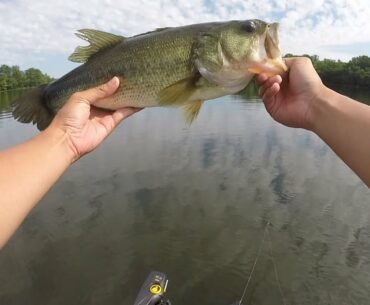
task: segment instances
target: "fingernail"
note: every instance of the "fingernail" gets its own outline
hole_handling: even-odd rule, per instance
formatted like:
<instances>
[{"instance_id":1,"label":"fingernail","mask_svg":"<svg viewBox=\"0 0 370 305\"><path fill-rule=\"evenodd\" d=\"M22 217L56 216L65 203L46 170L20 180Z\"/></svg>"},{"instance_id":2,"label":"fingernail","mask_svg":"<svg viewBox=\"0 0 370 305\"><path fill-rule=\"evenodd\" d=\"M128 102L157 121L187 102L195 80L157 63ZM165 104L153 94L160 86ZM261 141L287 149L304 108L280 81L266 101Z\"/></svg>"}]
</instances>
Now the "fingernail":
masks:
<instances>
[{"instance_id":1,"label":"fingernail","mask_svg":"<svg viewBox=\"0 0 370 305\"><path fill-rule=\"evenodd\" d=\"M112 78L107 84L109 86L110 86L114 87L118 85L119 80L116 76Z\"/></svg>"}]
</instances>

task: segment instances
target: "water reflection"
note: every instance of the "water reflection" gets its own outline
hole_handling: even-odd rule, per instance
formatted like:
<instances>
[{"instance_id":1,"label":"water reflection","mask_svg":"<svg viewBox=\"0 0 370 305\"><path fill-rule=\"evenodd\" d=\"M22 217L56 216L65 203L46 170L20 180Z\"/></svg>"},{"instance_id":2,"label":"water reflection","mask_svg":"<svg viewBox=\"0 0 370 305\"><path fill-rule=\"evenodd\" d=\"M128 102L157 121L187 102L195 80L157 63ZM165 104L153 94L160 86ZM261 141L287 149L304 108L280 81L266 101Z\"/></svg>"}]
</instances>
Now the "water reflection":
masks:
<instances>
[{"instance_id":1,"label":"water reflection","mask_svg":"<svg viewBox=\"0 0 370 305\"><path fill-rule=\"evenodd\" d=\"M11 103L14 99L27 91L27 89L19 89L21 90L1 91L0 92L0 120L3 118L8 118L12 117L11 112Z\"/></svg>"},{"instance_id":2,"label":"water reflection","mask_svg":"<svg viewBox=\"0 0 370 305\"><path fill-rule=\"evenodd\" d=\"M233 97L207 103L190 129L184 123L181 112L175 109L156 109L144 110L128 120L96 151L75 164L63 177L31 214L14 237L0 254L0 304L131 304L149 270L165 271L170 279L169 296L173 304L202 304L227 305L239 298L252 267L267 221L271 222L270 232L274 257L287 304L368 304L370 300L370 210L369 192L341 161L315 136L305 131L286 128L274 122L266 113L262 104L256 99L243 100ZM247 293L245 304L282 304L268 246L266 242ZM8 117L0 120L0 149L21 141L37 132L34 126L20 124Z\"/></svg>"},{"instance_id":3,"label":"water reflection","mask_svg":"<svg viewBox=\"0 0 370 305\"><path fill-rule=\"evenodd\" d=\"M4 118L11 117L11 109L9 99L9 93L6 91L2 92L0 92L0 119Z\"/></svg>"}]
</instances>

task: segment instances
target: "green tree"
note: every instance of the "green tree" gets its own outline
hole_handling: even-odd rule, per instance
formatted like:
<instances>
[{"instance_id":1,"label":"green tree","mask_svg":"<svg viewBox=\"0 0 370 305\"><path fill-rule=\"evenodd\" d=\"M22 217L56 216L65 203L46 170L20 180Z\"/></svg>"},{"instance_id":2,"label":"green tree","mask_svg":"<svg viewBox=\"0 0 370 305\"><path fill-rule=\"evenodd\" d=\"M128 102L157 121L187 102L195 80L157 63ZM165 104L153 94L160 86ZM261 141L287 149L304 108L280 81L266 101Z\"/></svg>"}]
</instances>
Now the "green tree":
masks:
<instances>
[{"instance_id":1,"label":"green tree","mask_svg":"<svg viewBox=\"0 0 370 305\"><path fill-rule=\"evenodd\" d=\"M39 70L34 68L31 68L25 71L20 70L19 66L12 66L12 67L5 65L0 65L0 91L8 90L27 87L32 87L47 83L53 80L48 75L44 74Z\"/></svg>"},{"instance_id":2,"label":"green tree","mask_svg":"<svg viewBox=\"0 0 370 305\"><path fill-rule=\"evenodd\" d=\"M348 63L349 68L350 67L354 67L356 66L360 68L365 70L369 69L370 71L370 57L366 56L358 56L360 57L355 57L351 59Z\"/></svg>"},{"instance_id":3,"label":"green tree","mask_svg":"<svg viewBox=\"0 0 370 305\"><path fill-rule=\"evenodd\" d=\"M50 77L49 77L45 75L39 70L34 68L30 68L25 71L25 83L26 83L28 87L32 87L37 86L50 81Z\"/></svg>"},{"instance_id":4,"label":"green tree","mask_svg":"<svg viewBox=\"0 0 370 305\"><path fill-rule=\"evenodd\" d=\"M305 54L304 56L310 58L315 68L319 74L322 79L324 83L329 84L357 87L370 87L370 57L366 56L361 56L352 58L348 63L343 62L339 60L326 59L320 60L317 55L313 55L313 56ZM292 57L297 56L290 53L284 57Z\"/></svg>"},{"instance_id":5,"label":"green tree","mask_svg":"<svg viewBox=\"0 0 370 305\"><path fill-rule=\"evenodd\" d=\"M12 66L11 69L11 77L14 81L14 85L17 89L18 88L24 87L24 72L21 71L19 67L20 66Z\"/></svg>"}]
</instances>

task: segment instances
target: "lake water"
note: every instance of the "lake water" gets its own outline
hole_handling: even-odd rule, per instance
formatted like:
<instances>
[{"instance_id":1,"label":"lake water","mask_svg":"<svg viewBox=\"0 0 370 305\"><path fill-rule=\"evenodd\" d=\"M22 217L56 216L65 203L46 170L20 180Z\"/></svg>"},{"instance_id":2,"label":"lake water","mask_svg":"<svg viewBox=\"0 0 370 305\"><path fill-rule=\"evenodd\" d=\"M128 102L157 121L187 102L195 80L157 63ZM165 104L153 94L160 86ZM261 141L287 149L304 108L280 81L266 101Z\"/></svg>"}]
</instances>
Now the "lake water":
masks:
<instances>
[{"instance_id":1,"label":"lake water","mask_svg":"<svg viewBox=\"0 0 370 305\"><path fill-rule=\"evenodd\" d=\"M271 120L258 98L225 97L205 104L198 119L189 128L184 122L181 111L176 109L147 109L126 120L101 147L72 166L32 212L15 235L0 253L0 304L15 305L64 304L132 304L144 280L151 270L163 271L169 276L168 296L174 305L228 305L240 298L260 247L261 253L242 304L267 305L282 304L299 305L364 305L370 303L370 194L368 189L318 137L307 131L287 128ZM38 133L34 126L18 123L11 117L9 102L17 93L0 94L0 150L21 142ZM351 92L357 97L369 102L370 95ZM280 293L275 274L274 262L284 297ZM268 221L269 225L264 244L262 240Z\"/></svg>"}]
</instances>

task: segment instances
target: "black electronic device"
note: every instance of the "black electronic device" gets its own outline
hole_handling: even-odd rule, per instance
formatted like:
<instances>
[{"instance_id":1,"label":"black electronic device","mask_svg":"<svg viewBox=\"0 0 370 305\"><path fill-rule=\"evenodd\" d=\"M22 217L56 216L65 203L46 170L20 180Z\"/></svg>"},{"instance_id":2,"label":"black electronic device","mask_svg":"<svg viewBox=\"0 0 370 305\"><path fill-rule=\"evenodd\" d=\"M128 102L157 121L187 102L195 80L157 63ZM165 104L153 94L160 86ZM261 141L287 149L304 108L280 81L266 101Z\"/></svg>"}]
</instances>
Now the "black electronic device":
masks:
<instances>
[{"instance_id":1,"label":"black electronic device","mask_svg":"<svg viewBox=\"0 0 370 305\"><path fill-rule=\"evenodd\" d=\"M142 286L136 299L134 305L171 305L170 301L164 296L167 288L168 280L166 275L160 272L153 271L149 275Z\"/></svg>"}]
</instances>

